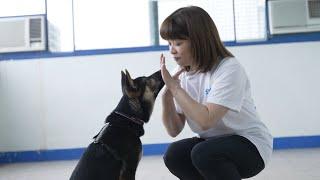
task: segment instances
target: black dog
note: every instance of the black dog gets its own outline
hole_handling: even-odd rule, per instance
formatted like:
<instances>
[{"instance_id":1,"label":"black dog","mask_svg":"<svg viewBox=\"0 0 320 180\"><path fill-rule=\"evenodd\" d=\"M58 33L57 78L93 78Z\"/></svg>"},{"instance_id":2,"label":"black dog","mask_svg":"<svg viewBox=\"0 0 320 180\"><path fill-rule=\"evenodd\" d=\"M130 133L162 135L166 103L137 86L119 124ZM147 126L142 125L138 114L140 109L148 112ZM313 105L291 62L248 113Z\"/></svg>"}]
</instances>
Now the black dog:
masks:
<instances>
[{"instance_id":1,"label":"black dog","mask_svg":"<svg viewBox=\"0 0 320 180\"><path fill-rule=\"evenodd\" d=\"M159 92L164 85L160 70L148 77L139 77L135 79L131 79L130 75L126 69L125 73L121 71L122 79L121 78L123 96L115 109L106 119L106 124L98 134L94 138L94 142L90 144L82 156L74 170L70 178L72 180L134 180L137 167L142 155L142 145L140 138L144 133L143 124L149 121L155 100Z\"/></svg>"}]
</instances>

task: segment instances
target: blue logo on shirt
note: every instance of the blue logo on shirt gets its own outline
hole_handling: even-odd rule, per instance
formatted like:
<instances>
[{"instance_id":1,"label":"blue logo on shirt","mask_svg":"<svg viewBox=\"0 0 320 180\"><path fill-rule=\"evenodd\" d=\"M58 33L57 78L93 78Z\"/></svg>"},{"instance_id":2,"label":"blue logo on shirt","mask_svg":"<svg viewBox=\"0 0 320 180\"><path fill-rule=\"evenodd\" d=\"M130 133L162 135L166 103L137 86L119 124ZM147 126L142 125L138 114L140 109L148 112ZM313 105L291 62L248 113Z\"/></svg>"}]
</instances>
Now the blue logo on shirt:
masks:
<instances>
[{"instance_id":1,"label":"blue logo on shirt","mask_svg":"<svg viewBox=\"0 0 320 180\"><path fill-rule=\"evenodd\" d=\"M205 89L205 95L208 95L211 90L211 86L209 89Z\"/></svg>"}]
</instances>

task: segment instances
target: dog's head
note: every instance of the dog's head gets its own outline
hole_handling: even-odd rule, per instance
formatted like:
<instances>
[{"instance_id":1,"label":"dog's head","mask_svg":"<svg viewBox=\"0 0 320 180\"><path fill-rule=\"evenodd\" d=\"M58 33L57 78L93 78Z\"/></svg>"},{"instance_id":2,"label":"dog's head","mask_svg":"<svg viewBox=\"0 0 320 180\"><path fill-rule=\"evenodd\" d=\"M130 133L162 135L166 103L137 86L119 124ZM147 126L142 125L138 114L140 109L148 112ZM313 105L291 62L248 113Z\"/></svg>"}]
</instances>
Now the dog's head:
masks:
<instances>
[{"instance_id":1,"label":"dog's head","mask_svg":"<svg viewBox=\"0 0 320 180\"><path fill-rule=\"evenodd\" d=\"M129 104L128 105L131 110L130 114L135 114L139 116L140 118L146 122L148 121L152 112L155 100L157 96L164 84L160 71L158 71L147 77L143 76L132 79L128 71L126 69L125 72L121 71L121 76L122 76L121 80L123 96L127 99Z\"/></svg>"}]
</instances>

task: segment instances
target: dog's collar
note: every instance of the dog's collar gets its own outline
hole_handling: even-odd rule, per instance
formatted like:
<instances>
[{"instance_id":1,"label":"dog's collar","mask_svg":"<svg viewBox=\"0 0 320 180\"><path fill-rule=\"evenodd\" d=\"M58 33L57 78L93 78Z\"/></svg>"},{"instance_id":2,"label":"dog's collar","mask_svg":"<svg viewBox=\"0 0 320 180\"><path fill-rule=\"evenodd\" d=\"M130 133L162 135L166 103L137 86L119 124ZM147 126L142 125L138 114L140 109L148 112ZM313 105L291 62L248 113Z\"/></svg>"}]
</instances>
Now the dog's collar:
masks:
<instances>
[{"instance_id":1,"label":"dog's collar","mask_svg":"<svg viewBox=\"0 0 320 180\"><path fill-rule=\"evenodd\" d=\"M132 121L137 124L142 125L144 124L144 121L138 118L132 117L130 117L127 115L117 111L115 111L115 113L124 117Z\"/></svg>"}]
</instances>

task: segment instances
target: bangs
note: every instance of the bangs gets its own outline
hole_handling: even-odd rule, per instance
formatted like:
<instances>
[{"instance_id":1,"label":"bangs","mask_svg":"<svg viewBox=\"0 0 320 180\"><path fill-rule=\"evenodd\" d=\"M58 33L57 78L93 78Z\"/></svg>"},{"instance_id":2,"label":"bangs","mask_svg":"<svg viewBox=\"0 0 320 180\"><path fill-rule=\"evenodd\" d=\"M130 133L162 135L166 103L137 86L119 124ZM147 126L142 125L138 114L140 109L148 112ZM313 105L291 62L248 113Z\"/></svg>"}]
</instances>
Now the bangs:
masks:
<instances>
[{"instance_id":1,"label":"bangs","mask_svg":"<svg viewBox=\"0 0 320 180\"><path fill-rule=\"evenodd\" d=\"M177 23L173 18L169 16L167 19L165 19L161 26L160 31L160 35L164 40L181 39L188 39L189 35L187 31L188 28L185 25Z\"/></svg>"}]
</instances>

